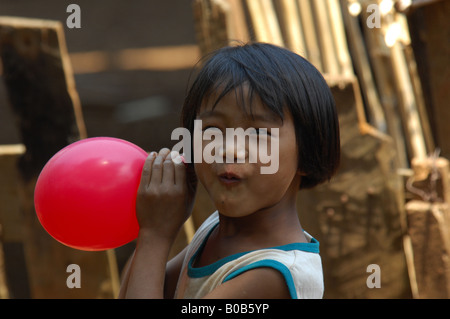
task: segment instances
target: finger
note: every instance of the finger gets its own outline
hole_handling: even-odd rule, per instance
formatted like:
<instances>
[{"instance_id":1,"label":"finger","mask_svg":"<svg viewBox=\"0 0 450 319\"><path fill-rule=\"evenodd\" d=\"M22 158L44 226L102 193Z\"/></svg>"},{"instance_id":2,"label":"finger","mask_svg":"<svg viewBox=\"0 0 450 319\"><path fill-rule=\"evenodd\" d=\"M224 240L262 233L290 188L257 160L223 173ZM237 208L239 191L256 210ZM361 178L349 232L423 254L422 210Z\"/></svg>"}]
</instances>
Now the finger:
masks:
<instances>
[{"instance_id":1,"label":"finger","mask_svg":"<svg viewBox=\"0 0 450 319\"><path fill-rule=\"evenodd\" d=\"M167 155L165 159L163 165L163 170L162 183L164 183L168 185L173 185L175 182L175 172L174 163L170 155L170 154Z\"/></svg>"},{"instance_id":2,"label":"finger","mask_svg":"<svg viewBox=\"0 0 450 319\"><path fill-rule=\"evenodd\" d=\"M175 180L175 184L177 185L181 185L181 186L185 185L186 181L186 166L180 155L178 155L174 160Z\"/></svg>"},{"instance_id":3,"label":"finger","mask_svg":"<svg viewBox=\"0 0 450 319\"><path fill-rule=\"evenodd\" d=\"M186 168L186 181L189 193L191 196L195 194L196 192L197 185L198 181L193 165L188 165Z\"/></svg>"},{"instance_id":4,"label":"finger","mask_svg":"<svg viewBox=\"0 0 450 319\"><path fill-rule=\"evenodd\" d=\"M152 173L152 168L153 162L156 157L156 152L151 152L147 157L144 163L142 171L141 176L139 187L139 189L144 189L149 185Z\"/></svg>"},{"instance_id":5,"label":"finger","mask_svg":"<svg viewBox=\"0 0 450 319\"><path fill-rule=\"evenodd\" d=\"M170 151L166 148L162 148L156 157L153 162L150 183L160 184L162 180L163 170L163 163L167 155Z\"/></svg>"}]
</instances>

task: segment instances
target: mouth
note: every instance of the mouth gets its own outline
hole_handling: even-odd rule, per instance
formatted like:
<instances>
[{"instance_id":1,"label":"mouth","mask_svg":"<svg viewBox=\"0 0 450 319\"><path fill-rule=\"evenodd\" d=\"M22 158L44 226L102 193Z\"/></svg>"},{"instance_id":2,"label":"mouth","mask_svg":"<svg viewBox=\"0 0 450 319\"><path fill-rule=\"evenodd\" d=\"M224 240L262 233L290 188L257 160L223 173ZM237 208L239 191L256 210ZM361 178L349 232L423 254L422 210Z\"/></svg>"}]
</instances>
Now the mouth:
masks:
<instances>
[{"instance_id":1,"label":"mouth","mask_svg":"<svg viewBox=\"0 0 450 319\"><path fill-rule=\"evenodd\" d=\"M230 172L226 172L219 175L219 177L220 181L225 184L228 185L238 184L242 179L240 176L234 173Z\"/></svg>"}]
</instances>

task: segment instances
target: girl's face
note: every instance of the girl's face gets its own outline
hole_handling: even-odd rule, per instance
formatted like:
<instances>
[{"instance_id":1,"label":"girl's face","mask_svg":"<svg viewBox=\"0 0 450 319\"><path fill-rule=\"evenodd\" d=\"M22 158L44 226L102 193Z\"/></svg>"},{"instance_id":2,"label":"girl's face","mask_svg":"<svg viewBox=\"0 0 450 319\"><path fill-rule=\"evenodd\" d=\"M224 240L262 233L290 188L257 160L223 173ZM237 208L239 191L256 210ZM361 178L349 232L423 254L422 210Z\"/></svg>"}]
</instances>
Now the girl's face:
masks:
<instances>
[{"instance_id":1,"label":"girl's face","mask_svg":"<svg viewBox=\"0 0 450 319\"><path fill-rule=\"evenodd\" d=\"M293 120L290 112L285 111L284 122L263 105L259 97L255 96L253 100L252 109L253 116L245 113L233 90L221 99L213 110L212 105L217 97L213 94L200 108L197 119L202 121L202 131L221 133L224 147L217 155L223 157L223 163L214 162L209 164L204 160L200 163L195 163L195 170L198 178L209 194L219 212L223 215L230 217L243 217L265 209L286 209L289 204L295 203L296 195L300 184L301 174L298 170L298 153ZM247 139L244 145L240 144L231 148L226 146L226 128L242 128L245 132L248 128L267 129L268 134L258 134L259 143L267 143L267 153L271 150L272 144L277 142L279 147L276 158L271 157L271 161L278 161L278 169L272 174L261 174L261 167L270 165L270 163L263 164L258 154L257 161L249 160L250 149L256 146ZM218 142L202 139L202 150L210 143ZM237 158L245 158L245 163L237 163ZM248 96L246 86L242 87L244 96ZM234 163L227 163L227 158L234 158ZM278 127L278 135L274 129ZM208 150L212 149L210 144Z\"/></svg>"}]
</instances>

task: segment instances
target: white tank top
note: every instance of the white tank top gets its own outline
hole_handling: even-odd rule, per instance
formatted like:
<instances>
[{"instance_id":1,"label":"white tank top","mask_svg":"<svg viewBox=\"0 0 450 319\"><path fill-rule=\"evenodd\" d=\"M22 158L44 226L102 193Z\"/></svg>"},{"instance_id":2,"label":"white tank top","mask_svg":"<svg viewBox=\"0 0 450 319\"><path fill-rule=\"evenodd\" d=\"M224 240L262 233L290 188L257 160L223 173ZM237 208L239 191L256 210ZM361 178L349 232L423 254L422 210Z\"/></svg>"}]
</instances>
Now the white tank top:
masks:
<instances>
[{"instance_id":1,"label":"white tank top","mask_svg":"<svg viewBox=\"0 0 450 319\"><path fill-rule=\"evenodd\" d=\"M319 250L319 242L313 238L308 233L304 232L308 243L295 243L269 248L234 254L219 260L207 266L194 268L193 264L197 256L202 250L211 232L219 224L219 215L216 211L202 224L195 234L189 246L184 260L175 294L175 298L195 299L204 297L219 285L249 270L262 267L270 267L280 272L284 277L292 299L312 298L317 299L322 298L324 290L322 266Z\"/></svg>"}]
</instances>

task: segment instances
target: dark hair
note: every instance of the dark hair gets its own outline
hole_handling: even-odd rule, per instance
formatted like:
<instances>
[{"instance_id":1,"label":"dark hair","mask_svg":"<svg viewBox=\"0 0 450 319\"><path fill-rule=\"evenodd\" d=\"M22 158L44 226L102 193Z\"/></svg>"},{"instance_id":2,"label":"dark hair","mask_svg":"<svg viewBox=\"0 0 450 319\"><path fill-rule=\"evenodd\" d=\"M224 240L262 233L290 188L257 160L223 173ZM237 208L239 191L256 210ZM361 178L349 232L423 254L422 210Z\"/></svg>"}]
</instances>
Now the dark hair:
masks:
<instances>
[{"instance_id":1,"label":"dark hair","mask_svg":"<svg viewBox=\"0 0 450 319\"><path fill-rule=\"evenodd\" d=\"M233 90L238 94L237 90L245 84L248 88L250 103L250 113L252 97L256 94L267 108L283 120L286 107L291 114L294 121L298 150L299 168L306 176L302 177L300 188L310 188L330 179L338 168L340 157L340 143L338 119L334 99L326 82L318 70L304 58L286 49L274 45L262 43L252 43L243 45L226 47L213 52L199 72L187 94L182 111L182 125L192 133L195 119L202 103L215 92L218 97L214 105L228 93ZM241 98L244 103L245 99L241 90Z\"/></svg>"}]
</instances>

